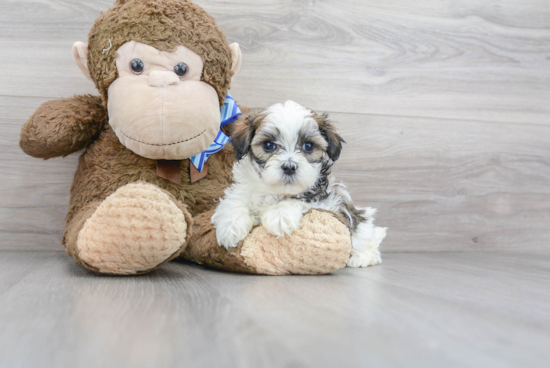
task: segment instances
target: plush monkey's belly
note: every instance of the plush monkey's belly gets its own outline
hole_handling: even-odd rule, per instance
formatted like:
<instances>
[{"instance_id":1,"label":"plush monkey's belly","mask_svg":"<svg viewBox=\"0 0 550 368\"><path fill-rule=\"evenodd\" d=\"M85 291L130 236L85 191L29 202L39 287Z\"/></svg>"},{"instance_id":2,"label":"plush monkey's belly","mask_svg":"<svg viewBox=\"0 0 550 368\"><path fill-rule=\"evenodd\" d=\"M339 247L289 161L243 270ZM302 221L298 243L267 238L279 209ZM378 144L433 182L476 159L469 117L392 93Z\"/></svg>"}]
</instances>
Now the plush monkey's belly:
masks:
<instances>
[{"instance_id":1,"label":"plush monkey's belly","mask_svg":"<svg viewBox=\"0 0 550 368\"><path fill-rule=\"evenodd\" d=\"M231 178L231 172L234 156L232 149L229 145L209 158L208 176L191 185L189 178L189 160L181 160L181 174L182 184L178 185L156 175L156 161L139 156L123 146L119 141L111 127L107 126L96 141L80 156L78 168L74 178L71 194L70 206L67 221L71 220L87 203L101 201L121 187L127 184L139 181L143 181L156 185L172 194L179 200L187 205L192 216L213 209L216 205L217 199L223 196L224 189L229 185Z\"/></svg>"}]
</instances>

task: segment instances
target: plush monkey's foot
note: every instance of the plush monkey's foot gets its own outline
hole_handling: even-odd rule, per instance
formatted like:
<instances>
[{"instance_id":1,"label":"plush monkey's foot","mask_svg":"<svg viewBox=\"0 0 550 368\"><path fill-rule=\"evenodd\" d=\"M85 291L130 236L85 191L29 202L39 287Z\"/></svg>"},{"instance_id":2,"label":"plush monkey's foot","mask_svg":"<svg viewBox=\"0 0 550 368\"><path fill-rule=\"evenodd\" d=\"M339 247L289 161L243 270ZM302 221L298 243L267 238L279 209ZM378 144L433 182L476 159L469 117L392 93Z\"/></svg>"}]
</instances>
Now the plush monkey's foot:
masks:
<instances>
[{"instance_id":1,"label":"plush monkey's foot","mask_svg":"<svg viewBox=\"0 0 550 368\"><path fill-rule=\"evenodd\" d=\"M303 216L300 228L296 230L290 235L279 237L271 234L262 226L255 227L245 239L236 246L228 250L217 243L216 238L216 232L211 221L214 210L197 215L193 219L193 232L182 255L185 259L222 270L255 274L276 275L301 274L327 274L344 267L349 259L351 250L351 237L349 229L332 213L321 210L312 210Z\"/></svg>"},{"instance_id":2,"label":"plush monkey's foot","mask_svg":"<svg viewBox=\"0 0 550 368\"><path fill-rule=\"evenodd\" d=\"M256 227L243 242L240 248L240 254L247 266L253 269L256 273L272 275L299 274L323 274L330 273L344 267L349 259L351 248L351 236L347 227L331 213L323 211L313 210L303 216L300 228L296 230L289 236L279 237L271 234L262 226Z\"/></svg>"},{"instance_id":3,"label":"plush monkey's foot","mask_svg":"<svg viewBox=\"0 0 550 368\"><path fill-rule=\"evenodd\" d=\"M267 275L309 275L330 273L344 267L349 258L351 247L351 237L348 228L332 213L316 210L304 214L300 227L291 234L280 237L270 234L263 225L253 229L244 241L240 242L238 246L227 250L216 244L215 230L201 219L195 217L195 231L184 256L189 259L218 268L234 271Z\"/></svg>"},{"instance_id":4,"label":"plush monkey's foot","mask_svg":"<svg viewBox=\"0 0 550 368\"><path fill-rule=\"evenodd\" d=\"M191 218L185 208L175 200L172 196L153 185L145 183L133 183L122 187L104 200L87 220L78 234L76 243L78 260L88 268L101 273L114 274L136 274L146 272L164 263L180 254L183 250L190 231Z\"/></svg>"}]
</instances>

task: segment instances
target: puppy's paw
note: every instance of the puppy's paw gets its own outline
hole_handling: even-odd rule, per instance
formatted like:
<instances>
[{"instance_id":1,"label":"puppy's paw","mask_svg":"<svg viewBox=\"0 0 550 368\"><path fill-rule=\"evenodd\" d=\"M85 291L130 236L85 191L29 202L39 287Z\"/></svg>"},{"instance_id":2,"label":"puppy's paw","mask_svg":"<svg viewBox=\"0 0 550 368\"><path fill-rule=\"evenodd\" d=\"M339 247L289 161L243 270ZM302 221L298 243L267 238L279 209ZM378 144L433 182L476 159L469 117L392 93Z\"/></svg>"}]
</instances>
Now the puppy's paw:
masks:
<instances>
[{"instance_id":1,"label":"puppy's paw","mask_svg":"<svg viewBox=\"0 0 550 368\"><path fill-rule=\"evenodd\" d=\"M278 236L290 235L294 231L300 228L300 223L304 212L300 203L290 202L280 202L280 203L270 208L262 215L261 220L262 225L264 226L268 233Z\"/></svg>"},{"instance_id":2,"label":"puppy's paw","mask_svg":"<svg viewBox=\"0 0 550 368\"><path fill-rule=\"evenodd\" d=\"M253 226L253 218L248 217L244 216L240 217L236 215L234 218L230 218L225 221L223 221L216 226L216 237L219 245L223 246L227 249L235 247L242 241L244 240L251 230Z\"/></svg>"},{"instance_id":3,"label":"puppy's paw","mask_svg":"<svg viewBox=\"0 0 550 368\"><path fill-rule=\"evenodd\" d=\"M382 263L381 262L381 257L379 247L386 234L386 228L374 227L371 222L366 222L358 225L358 226L355 232L352 236L352 249L349 261L346 266L355 268L360 267L366 267Z\"/></svg>"},{"instance_id":4,"label":"puppy's paw","mask_svg":"<svg viewBox=\"0 0 550 368\"><path fill-rule=\"evenodd\" d=\"M249 234L254 224L254 219L247 207L241 207L227 208L222 204L218 208L212 218L212 222L216 230L216 237L219 244L227 249L235 247Z\"/></svg>"}]
</instances>

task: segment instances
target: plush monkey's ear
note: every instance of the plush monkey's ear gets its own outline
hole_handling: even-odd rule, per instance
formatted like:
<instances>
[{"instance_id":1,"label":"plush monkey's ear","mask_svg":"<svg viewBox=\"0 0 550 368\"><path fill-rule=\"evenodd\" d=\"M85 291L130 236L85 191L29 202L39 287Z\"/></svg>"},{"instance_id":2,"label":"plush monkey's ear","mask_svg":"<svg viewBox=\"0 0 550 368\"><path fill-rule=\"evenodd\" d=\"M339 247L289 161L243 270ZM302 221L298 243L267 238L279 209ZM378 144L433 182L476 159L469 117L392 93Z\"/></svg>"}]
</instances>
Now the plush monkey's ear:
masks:
<instances>
[{"instance_id":1,"label":"plush monkey's ear","mask_svg":"<svg viewBox=\"0 0 550 368\"><path fill-rule=\"evenodd\" d=\"M237 160L241 159L249 152L252 140L254 137L257 127L263 118L264 117L257 114L251 114L247 116L244 122L237 122L231 137L231 142L235 152Z\"/></svg>"},{"instance_id":2,"label":"plush monkey's ear","mask_svg":"<svg viewBox=\"0 0 550 368\"><path fill-rule=\"evenodd\" d=\"M329 157L332 161L336 161L339 157L342 149L342 144L345 143L344 139L337 133L333 125L333 122L329 120L328 114L326 113L322 115L315 114L314 118L317 122L319 126L320 132L327 142L328 146L327 149L327 153Z\"/></svg>"},{"instance_id":3,"label":"plush monkey's ear","mask_svg":"<svg viewBox=\"0 0 550 368\"><path fill-rule=\"evenodd\" d=\"M78 66L82 72L88 79L92 80L89 70L87 66L88 50L88 45L82 42L78 41L73 44L72 51L73 56Z\"/></svg>"},{"instance_id":4,"label":"plush monkey's ear","mask_svg":"<svg viewBox=\"0 0 550 368\"><path fill-rule=\"evenodd\" d=\"M232 60L232 66L233 78L238 73L241 67L242 61L242 55L239 44L237 43L233 43L228 47L230 47Z\"/></svg>"}]
</instances>

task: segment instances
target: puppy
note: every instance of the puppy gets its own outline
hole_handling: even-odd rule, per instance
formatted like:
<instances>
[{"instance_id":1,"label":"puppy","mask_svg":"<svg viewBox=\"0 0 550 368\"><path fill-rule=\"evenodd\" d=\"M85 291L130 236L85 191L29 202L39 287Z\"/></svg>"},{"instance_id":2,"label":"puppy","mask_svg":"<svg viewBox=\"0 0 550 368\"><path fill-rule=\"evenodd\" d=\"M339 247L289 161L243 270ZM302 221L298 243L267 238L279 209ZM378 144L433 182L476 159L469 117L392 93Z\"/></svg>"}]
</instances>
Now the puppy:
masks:
<instances>
[{"instance_id":1,"label":"puppy","mask_svg":"<svg viewBox=\"0 0 550 368\"><path fill-rule=\"evenodd\" d=\"M290 235L293 231L299 229L302 216L312 208L324 209L338 214L346 223L352 234L352 249L348 267L364 267L381 263L379 245L386 235L386 228L375 227L372 220L376 210L372 208L358 208L353 206L351 198L344 185L336 182L330 173L332 165L339 157L344 141L336 132L327 115L320 115L292 101L287 101L283 104L276 104L257 114L248 116L244 123L236 127L231 141L238 160L233 167L233 184L227 189L212 218L216 231L218 243L228 249L234 247L248 235L254 225L262 224L269 233L278 236Z\"/></svg>"}]
</instances>

